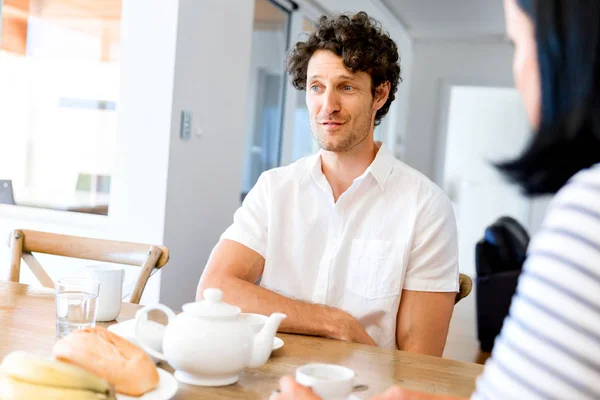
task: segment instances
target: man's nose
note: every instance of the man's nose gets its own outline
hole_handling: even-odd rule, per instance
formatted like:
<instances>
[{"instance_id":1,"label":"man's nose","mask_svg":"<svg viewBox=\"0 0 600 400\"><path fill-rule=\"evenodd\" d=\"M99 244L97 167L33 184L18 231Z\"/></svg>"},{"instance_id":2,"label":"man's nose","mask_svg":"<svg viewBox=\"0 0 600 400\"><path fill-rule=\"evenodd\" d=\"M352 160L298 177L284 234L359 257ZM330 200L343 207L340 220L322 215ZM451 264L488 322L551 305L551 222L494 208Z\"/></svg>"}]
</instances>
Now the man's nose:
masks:
<instances>
[{"instance_id":1,"label":"man's nose","mask_svg":"<svg viewBox=\"0 0 600 400\"><path fill-rule=\"evenodd\" d=\"M328 89L324 92L323 103L323 111L329 115L334 113L340 110L340 99L338 94L333 90Z\"/></svg>"}]
</instances>

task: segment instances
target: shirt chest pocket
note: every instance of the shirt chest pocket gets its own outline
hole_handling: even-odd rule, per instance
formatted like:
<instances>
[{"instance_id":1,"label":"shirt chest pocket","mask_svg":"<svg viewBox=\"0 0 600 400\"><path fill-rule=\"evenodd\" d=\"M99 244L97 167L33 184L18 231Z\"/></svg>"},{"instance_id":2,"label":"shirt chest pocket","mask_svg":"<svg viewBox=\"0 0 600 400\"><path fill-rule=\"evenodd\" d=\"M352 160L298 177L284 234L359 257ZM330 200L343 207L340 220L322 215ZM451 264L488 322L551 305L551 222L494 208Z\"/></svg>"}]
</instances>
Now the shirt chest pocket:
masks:
<instances>
[{"instance_id":1,"label":"shirt chest pocket","mask_svg":"<svg viewBox=\"0 0 600 400\"><path fill-rule=\"evenodd\" d=\"M391 296L397 296L400 292L403 278L405 245L396 249L390 241L367 239L354 239L351 246L348 263L348 272L346 282L346 288L357 295L370 299L378 299Z\"/></svg>"}]
</instances>

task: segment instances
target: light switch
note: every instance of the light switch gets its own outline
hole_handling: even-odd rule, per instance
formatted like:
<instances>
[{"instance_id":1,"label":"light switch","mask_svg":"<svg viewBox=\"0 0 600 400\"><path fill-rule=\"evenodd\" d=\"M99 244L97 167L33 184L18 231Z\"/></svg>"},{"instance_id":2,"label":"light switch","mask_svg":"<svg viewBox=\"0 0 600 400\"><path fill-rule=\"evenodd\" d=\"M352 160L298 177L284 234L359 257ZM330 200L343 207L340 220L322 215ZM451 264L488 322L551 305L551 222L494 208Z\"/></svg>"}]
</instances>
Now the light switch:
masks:
<instances>
[{"instance_id":1,"label":"light switch","mask_svg":"<svg viewBox=\"0 0 600 400\"><path fill-rule=\"evenodd\" d=\"M180 135L181 139L184 140L188 140L191 138L192 128L192 112L188 110L182 110L181 120Z\"/></svg>"}]
</instances>

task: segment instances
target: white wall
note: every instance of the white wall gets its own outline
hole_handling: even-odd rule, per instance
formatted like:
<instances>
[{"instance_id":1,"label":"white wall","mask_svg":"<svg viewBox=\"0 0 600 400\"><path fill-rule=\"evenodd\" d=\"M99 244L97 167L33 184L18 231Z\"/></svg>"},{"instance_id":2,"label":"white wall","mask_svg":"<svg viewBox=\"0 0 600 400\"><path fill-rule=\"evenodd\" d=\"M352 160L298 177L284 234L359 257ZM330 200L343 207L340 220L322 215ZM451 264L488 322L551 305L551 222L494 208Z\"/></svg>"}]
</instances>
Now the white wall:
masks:
<instances>
[{"instance_id":1,"label":"white wall","mask_svg":"<svg viewBox=\"0 0 600 400\"><path fill-rule=\"evenodd\" d=\"M513 83L511 64L512 60L512 47L507 43L454 43L450 42L432 43L424 43L416 42L414 48L414 59L411 82L407 120L406 145L406 154L405 161L439 183L443 173L443 157L439 148L444 149L445 118L447 114L448 98L443 95L443 87L448 84L485 86L512 87Z\"/></svg>"},{"instance_id":2,"label":"white wall","mask_svg":"<svg viewBox=\"0 0 600 400\"><path fill-rule=\"evenodd\" d=\"M112 182L110 216L116 226L116 232L120 239L163 243L170 141L172 126L172 103L174 96L174 81L179 2L163 2L159 0L124 0L122 12L121 52L121 83L119 95L117 152L115 166L115 175Z\"/></svg>"},{"instance_id":3,"label":"white wall","mask_svg":"<svg viewBox=\"0 0 600 400\"><path fill-rule=\"evenodd\" d=\"M172 259L163 273L161 289L161 302L176 307L195 299L196 286L211 251L222 233L233 220L233 214L238 206L242 180L243 148L247 115L246 110L254 4L253 0L238 0L235 9L222 0L180 0L179 5L172 112L164 237L164 243L171 249ZM201 137L195 136L189 141L181 141L178 136L181 109L190 109L193 113L193 125Z\"/></svg>"}]
</instances>

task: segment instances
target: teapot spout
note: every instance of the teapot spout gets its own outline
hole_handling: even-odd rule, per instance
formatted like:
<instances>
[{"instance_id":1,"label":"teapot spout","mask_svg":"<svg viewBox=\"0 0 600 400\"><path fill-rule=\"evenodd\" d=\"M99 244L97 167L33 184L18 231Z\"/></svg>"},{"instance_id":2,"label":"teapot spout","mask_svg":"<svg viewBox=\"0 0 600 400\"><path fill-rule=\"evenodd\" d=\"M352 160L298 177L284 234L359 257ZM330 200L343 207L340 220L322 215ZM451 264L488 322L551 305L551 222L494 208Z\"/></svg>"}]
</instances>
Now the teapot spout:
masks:
<instances>
[{"instance_id":1,"label":"teapot spout","mask_svg":"<svg viewBox=\"0 0 600 400\"><path fill-rule=\"evenodd\" d=\"M277 331L281 323L287 316L281 313L273 313L261 330L255 334L254 338L251 358L249 366L251 368L257 368L265 364L269 357L272 351L274 339Z\"/></svg>"}]
</instances>

